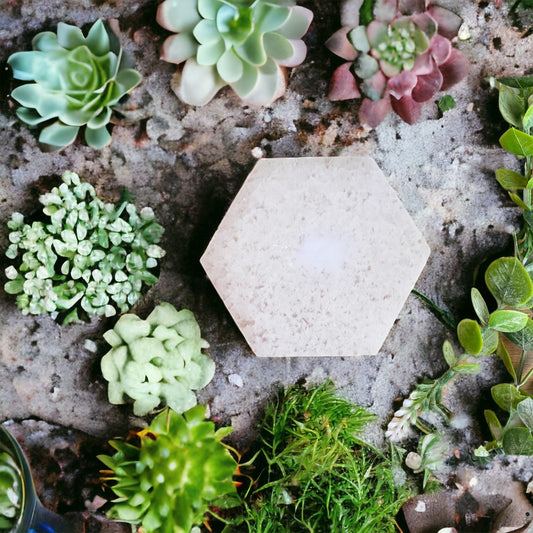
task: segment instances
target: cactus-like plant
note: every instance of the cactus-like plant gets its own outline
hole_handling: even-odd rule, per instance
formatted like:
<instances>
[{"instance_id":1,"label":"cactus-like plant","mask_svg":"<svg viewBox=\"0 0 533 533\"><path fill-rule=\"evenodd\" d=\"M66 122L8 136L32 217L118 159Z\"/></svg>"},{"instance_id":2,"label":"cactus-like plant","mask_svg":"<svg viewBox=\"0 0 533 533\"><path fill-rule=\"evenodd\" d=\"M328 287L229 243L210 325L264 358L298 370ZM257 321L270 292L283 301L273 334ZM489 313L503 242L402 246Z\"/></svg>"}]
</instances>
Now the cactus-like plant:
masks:
<instances>
[{"instance_id":1,"label":"cactus-like plant","mask_svg":"<svg viewBox=\"0 0 533 533\"><path fill-rule=\"evenodd\" d=\"M153 210L144 207L138 214L134 204L124 200L118 208L99 199L92 185L80 181L79 175L66 171L62 176L63 183L40 197L48 221L34 221L31 225L24 222L24 215L15 212L8 223L10 244L5 255L16 263L6 268L6 292L17 295L17 304L24 314L50 313L54 319L61 313L64 323L80 320L78 310L83 310L88 316L97 315L111 316L118 312L126 312L141 298L143 286L155 284L157 277L151 272L165 252L157 245L164 230L155 220Z\"/></svg>"},{"instance_id":2,"label":"cactus-like plant","mask_svg":"<svg viewBox=\"0 0 533 533\"><path fill-rule=\"evenodd\" d=\"M294 0L166 0L158 7L157 22L166 29L175 33L165 41L162 51L162 59L176 64L185 63L175 90L178 97L187 104L203 105L210 101L220 88L229 84L242 100L251 104L268 105L286 91L285 67L296 67L306 58L306 47L301 38L307 31L313 16L310 10L294 5Z\"/></svg>"},{"instance_id":3,"label":"cactus-like plant","mask_svg":"<svg viewBox=\"0 0 533 533\"><path fill-rule=\"evenodd\" d=\"M117 482L111 487L118 497L110 511L110 517L134 524L142 524L144 533L189 533L203 522L206 513L210 507L227 508L238 506L239 502L232 478L237 468L237 463L221 440L231 432L231 428L222 428L216 431L212 422L205 420L205 407L198 405L181 415L167 409L156 417L148 428L138 433L140 445L119 441L109 442L118 451L112 456L99 456L100 460L111 470L105 480Z\"/></svg>"},{"instance_id":4,"label":"cactus-like plant","mask_svg":"<svg viewBox=\"0 0 533 533\"><path fill-rule=\"evenodd\" d=\"M428 0L375 0L370 16L368 7L373 1L347 0L346 13L353 13L351 20L343 20L343 26L325 43L328 48L346 61L336 69L331 79L329 95L330 100L344 100L363 97L360 113L360 120L372 127L377 126L392 109L406 122L413 123L420 117L421 104L431 99L439 91L447 89L462 79L468 71L468 61L462 53L453 48L450 40L457 35L462 19L449 10L435 5Z\"/></svg>"},{"instance_id":5,"label":"cactus-like plant","mask_svg":"<svg viewBox=\"0 0 533 533\"><path fill-rule=\"evenodd\" d=\"M122 315L113 329L106 332L103 337L113 348L102 358L101 367L104 378L109 381L108 392L109 401L114 404L124 404L126 396L134 400L133 408L136 415L142 416L153 410L162 402L180 414L196 405L197 401L194 391L206 386L214 376L215 364L208 356L202 353L202 348L208 348L209 344L201 338L200 329L192 313L187 310L177 311L171 304L163 302L154 309L145 321L133 314Z\"/></svg>"},{"instance_id":6,"label":"cactus-like plant","mask_svg":"<svg viewBox=\"0 0 533 533\"><path fill-rule=\"evenodd\" d=\"M99 148L107 144L111 138L107 129L112 113L112 108L132 89L142 80L140 74L127 66L122 50L115 36L109 34L103 22L98 19L85 37L78 27L63 23L58 24L57 33L43 32L36 35L32 42L33 50L11 54L8 60L16 79L34 82L24 84L14 89L11 95L21 106L17 111L18 118L32 127L42 123L50 123L40 133L39 141L57 150L72 143L78 135L80 127L85 126L85 140L90 147Z\"/></svg>"},{"instance_id":7,"label":"cactus-like plant","mask_svg":"<svg viewBox=\"0 0 533 533\"><path fill-rule=\"evenodd\" d=\"M5 452L0 452L0 532L10 532L17 520L21 510L22 492L22 482L20 473L16 464L10 455Z\"/></svg>"}]
</instances>

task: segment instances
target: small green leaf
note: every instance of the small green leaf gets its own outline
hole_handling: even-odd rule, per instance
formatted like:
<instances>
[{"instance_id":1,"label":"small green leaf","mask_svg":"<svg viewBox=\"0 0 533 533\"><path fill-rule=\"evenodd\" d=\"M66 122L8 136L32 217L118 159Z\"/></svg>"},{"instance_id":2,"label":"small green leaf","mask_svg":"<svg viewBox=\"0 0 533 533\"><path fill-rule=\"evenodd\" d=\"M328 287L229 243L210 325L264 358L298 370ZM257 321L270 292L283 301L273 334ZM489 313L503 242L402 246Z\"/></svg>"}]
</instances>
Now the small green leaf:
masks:
<instances>
[{"instance_id":1,"label":"small green leaf","mask_svg":"<svg viewBox=\"0 0 533 533\"><path fill-rule=\"evenodd\" d=\"M514 382L517 383L517 378L515 370L509 354L503 342L500 341L498 345L497 354L502 360L506 369L512 377Z\"/></svg>"},{"instance_id":2,"label":"small green leaf","mask_svg":"<svg viewBox=\"0 0 533 533\"><path fill-rule=\"evenodd\" d=\"M533 320L529 318L527 319L526 326L519 331L514 333L510 332L505 335L508 339L523 350L528 351L533 350Z\"/></svg>"},{"instance_id":3,"label":"small green leaf","mask_svg":"<svg viewBox=\"0 0 533 533\"><path fill-rule=\"evenodd\" d=\"M499 109L504 119L509 123L517 128L522 129L522 118L524 113L525 107L523 99L512 89L502 84L499 91Z\"/></svg>"},{"instance_id":4,"label":"small green leaf","mask_svg":"<svg viewBox=\"0 0 533 533\"><path fill-rule=\"evenodd\" d=\"M530 209L527 204L523 201L521 197L516 194L510 191L509 195L513 202L525 212L526 212Z\"/></svg>"},{"instance_id":5,"label":"small green leaf","mask_svg":"<svg viewBox=\"0 0 533 533\"><path fill-rule=\"evenodd\" d=\"M22 292L23 292L24 279L21 275L17 279L9 281L4 285L4 290L9 294L18 294Z\"/></svg>"},{"instance_id":6,"label":"small green leaf","mask_svg":"<svg viewBox=\"0 0 533 533\"><path fill-rule=\"evenodd\" d=\"M482 350L483 344L481 329L479 325L476 321L469 319L464 319L458 324L457 333L459 341L468 354L475 355L479 354Z\"/></svg>"},{"instance_id":7,"label":"small green leaf","mask_svg":"<svg viewBox=\"0 0 533 533\"><path fill-rule=\"evenodd\" d=\"M484 413L485 418L492 436L496 440L500 440L503 432L501 424L498 419L495 413L491 410L485 410Z\"/></svg>"},{"instance_id":8,"label":"small green leaf","mask_svg":"<svg viewBox=\"0 0 533 533\"><path fill-rule=\"evenodd\" d=\"M493 295L500 304L506 305L512 307L517 307L530 300L533 295L533 283L528 273L518 259L511 257L504 257L498 259L489 265L485 275L486 284Z\"/></svg>"},{"instance_id":9,"label":"small green leaf","mask_svg":"<svg viewBox=\"0 0 533 533\"><path fill-rule=\"evenodd\" d=\"M443 113L450 110L455 108L456 104L455 100L454 99L451 95L446 94L438 100L437 104L439 109L441 113Z\"/></svg>"},{"instance_id":10,"label":"small green leaf","mask_svg":"<svg viewBox=\"0 0 533 533\"><path fill-rule=\"evenodd\" d=\"M498 332L489 328L487 328L482 331L483 343L483 347L481 351L478 355L489 355L493 353L497 350L499 341L499 337Z\"/></svg>"},{"instance_id":11,"label":"small green leaf","mask_svg":"<svg viewBox=\"0 0 533 533\"><path fill-rule=\"evenodd\" d=\"M528 156L533 155L533 136L532 136L514 128L511 128L501 136L499 142L504 149L516 155L523 156Z\"/></svg>"},{"instance_id":12,"label":"small green leaf","mask_svg":"<svg viewBox=\"0 0 533 533\"><path fill-rule=\"evenodd\" d=\"M496 171L496 177L498 182L504 189L513 191L523 189L527 187L528 181L526 177L517 172L510 170L501 168Z\"/></svg>"},{"instance_id":13,"label":"small green leaf","mask_svg":"<svg viewBox=\"0 0 533 533\"><path fill-rule=\"evenodd\" d=\"M496 81L500 83L509 87L523 89L521 88L526 88L533 87L533 76L526 76L524 77L507 77L497 78Z\"/></svg>"},{"instance_id":14,"label":"small green leaf","mask_svg":"<svg viewBox=\"0 0 533 533\"><path fill-rule=\"evenodd\" d=\"M490 314L486 303L483 297L478 289L472 287L471 292L471 299L473 307L479 319L484 326L488 323Z\"/></svg>"},{"instance_id":15,"label":"small green leaf","mask_svg":"<svg viewBox=\"0 0 533 533\"><path fill-rule=\"evenodd\" d=\"M463 374L477 374L480 370L480 365L478 364L464 364L462 365L457 366L453 369L458 373Z\"/></svg>"},{"instance_id":16,"label":"small green leaf","mask_svg":"<svg viewBox=\"0 0 533 533\"><path fill-rule=\"evenodd\" d=\"M507 455L533 455L533 436L528 428L516 427L507 430L504 432L502 443L504 451Z\"/></svg>"},{"instance_id":17,"label":"small green leaf","mask_svg":"<svg viewBox=\"0 0 533 533\"><path fill-rule=\"evenodd\" d=\"M526 398L513 384L499 384L491 387L491 394L496 404L501 408L509 412L513 409L516 409L519 402Z\"/></svg>"},{"instance_id":18,"label":"small green leaf","mask_svg":"<svg viewBox=\"0 0 533 533\"><path fill-rule=\"evenodd\" d=\"M453 348L450 342L446 340L443 345L443 354L446 361L449 367L452 368L457 364L457 359L454 352Z\"/></svg>"},{"instance_id":19,"label":"small green leaf","mask_svg":"<svg viewBox=\"0 0 533 533\"><path fill-rule=\"evenodd\" d=\"M522 401L518 404L517 409L520 418L526 427L531 431L533 431L533 400L530 396Z\"/></svg>"},{"instance_id":20,"label":"small green leaf","mask_svg":"<svg viewBox=\"0 0 533 533\"><path fill-rule=\"evenodd\" d=\"M525 328L529 319L527 314L519 311L509 310L499 310L493 312L490 316L488 325L493 329L504 333L511 332L518 332Z\"/></svg>"},{"instance_id":21,"label":"small green leaf","mask_svg":"<svg viewBox=\"0 0 533 533\"><path fill-rule=\"evenodd\" d=\"M533 106L530 105L527 110L523 118L522 123L522 127L525 131L529 133L529 132L533 126Z\"/></svg>"}]
</instances>

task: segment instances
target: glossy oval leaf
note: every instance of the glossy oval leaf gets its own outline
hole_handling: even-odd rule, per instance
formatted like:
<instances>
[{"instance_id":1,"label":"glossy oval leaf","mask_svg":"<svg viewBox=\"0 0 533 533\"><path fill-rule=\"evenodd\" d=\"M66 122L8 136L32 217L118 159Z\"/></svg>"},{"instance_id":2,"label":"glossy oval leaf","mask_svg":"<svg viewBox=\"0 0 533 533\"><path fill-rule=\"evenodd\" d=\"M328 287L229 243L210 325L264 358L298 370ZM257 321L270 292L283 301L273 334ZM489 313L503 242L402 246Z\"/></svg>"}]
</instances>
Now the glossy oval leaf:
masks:
<instances>
[{"instance_id":1,"label":"glossy oval leaf","mask_svg":"<svg viewBox=\"0 0 533 533\"><path fill-rule=\"evenodd\" d=\"M478 289L472 287L471 292L471 299L473 307L476 313L482 324L486 325L488 323L490 315L487 305L483 297Z\"/></svg>"},{"instance_id":2,"label":"glossy oval leaf","mask_svg":"<svg viewBox=\"0 0 533 533\"><path fill-rule=\"evenodd\" d=\"M446 340L443 344L443 354L446 361L449 367L452 368L457 364L457 359L454 352L453 348L450 342Z\"/></svg>"},{"instance_id":3,"label":"glossy oval leaf","mask_svg":"<svg viewBox=\"0 0 533 533\"><path fill-rule=\"evenodd\" d=\"M522 401L518 404L517 409L520 418L526 427L531 431L533 431L533 400L530 396Z\"/></svg>"},{"instance_id":4,"label":"glossy oval leaf","mask_svg":"<svg viewBox=\"0 0 533 533\"><path fill-rule=\"evenodd\" d=\"M527 187L528 181L526 177L519 173L511 170L501 168L496 171L496 178L499 183L504 189L509 190L519 190L523 189Z\"/></svg>"},{"instance_id":5,"label":"glossy oval leaf","mask_svg":"<svg viewBox=\"0 0 533 533\"><path fill-rule=\"evenodd\" d=\"M483 347L481 351L478 355L489 355L493 353L497 350L499 342L499 335L497 331L487 328L482 332L483 342Z\"/></svg>"},{"instance_id":6,"label":"glossy oval leaf","mask_svg":"<svg viewBox=\"0 0 533 533\"><path fill-rule=\"evenodd\" d=\"M503 409L509 412L511 409L515 409L520 402L526 398L514 385L501 383L492 387L491 394L496 404Z\"/></svg>"},{"instance_id":7,"label":"glossy oval leaf","mask_svg":"<svg viewBox=\"0 0 533 533\"><path fill-rule=\"evenodd\" d=\"M502 84L499 91L499 109L504 119L510 124L518 128L522 128L522 119L525 109L524 101L514 90Z\"/></svg>"},{"instance_id":8,"label":"glossy oval leaf","mask_svg":"<svg viewBox=\"0 0 533 533\"><path fill-rule=\"evenodd\" d=\"M502 442L504 452L508 455L533 455L533 436L528 428L516 427L515 428L511 428L505 431Z\"/></svg>"},{"instance_id":9,"label":"glossy oval leaf","mask_svg":"<svg viewBox=\"0 0 533 533\"><path fill-rule=\"evenodd\" d=\"M511 332L518 332L526 327L528 320L530 320L526 314L522 312L513 310L499 310L492 313L490 316L488 325L493 329L504 333Z\"/></svg>"},{"instance_id":10,"label":"glossy oval leaf","mask_svg":"<svg viewBox=\"0 0 533 533\"><path fill-rule=\"evenodd\" d=\"M509 353L504 343L500 341L498 345L497 354L502 360L506 369L512 377L514 382L517 382L517 378L515 370Z\"/></svg>"},{"instance_id":11,"label":"glossy oval leaf","mask_svg":"<svg viewBox=\"0 0 533 533\"><path fill-rule=\"evenodd\" d=\"M480 353L483 347L483 341L481 329L479 325L476 321L469 319L463 319L458 325L457 330L457 334L459 341L467 353L472 355L476 355Z\"/></svg>"},{"instance_id":12,"label":"glossy oval leaf","mask_svg":"<svg viewBox=\"0 0 533 533\"><path fill-rule=\"evenodd\" d=\"M491 434L495 440L500 440L503 432L501 424L493 410L485 410L484 413L485 419L489 427Z\"/></svg>"},{"instance_id":13,"label":"glossy oval leaf","mask_svg":"<svg viewBox=\"0 0 533 533\"><path fill-rule=\"evenodd\" d=\"M512 307L517 307L530 300L533 295L533 283L528 273L519 260L514 257L504 257L498 259L491 263L487 269L485 276L486 284L498 303Z\"/></svg>"},{"instance_id":14,"label":"glossy oval leaf","mask_svg":"<svg viewBox=\"0 0 533 533\"><path fill-rule=\"evenodd\" d=\"M499 142L504 149L516 155L523 156L528 156L533 155L533 136L527 134L515 128L511 128L500 137Z\"/></svg>"},{"instance_id":15,"label":"glossy oval leaf","mask_svg":"<svg viewBox=\"0 0 533 533\"><path fill-rule=\"evenodd\" d=\"M510 332L505 335L509 340L518 346L523 350L529 351L533 349L533 320L529 318L528 319L524 328L517 332Z\"/></svg>"}]
</instances>

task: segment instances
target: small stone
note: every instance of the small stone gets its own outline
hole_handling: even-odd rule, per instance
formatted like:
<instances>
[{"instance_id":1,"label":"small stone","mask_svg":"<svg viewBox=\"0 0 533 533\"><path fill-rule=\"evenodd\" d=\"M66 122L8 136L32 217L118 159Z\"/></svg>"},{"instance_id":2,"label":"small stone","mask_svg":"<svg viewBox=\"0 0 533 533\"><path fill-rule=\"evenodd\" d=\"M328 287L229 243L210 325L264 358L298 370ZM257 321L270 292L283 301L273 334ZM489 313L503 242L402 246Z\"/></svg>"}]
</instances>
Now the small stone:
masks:
<instances>
[{"instance_id":1,"label":"small stone","mask_svg":"<svg viewBox=\"0 0 533 533\"><path fill-rule=\"evenodd\" d=\"M239 388L243 387L243 381L242 377L238 374L230 374L228 377L228 381L233 385Z\"/></svg>"},{"instance_id":2,"label":"small stone","mask_svg":"<svg viewBox=\"0 0 533 533\"><path fill-rule=\"evenodd\" d=\"M416 506L415 509L416 512L421 513L425 513L426 511L426 503L423 501L419 501Z\"/></svg>"},{"instance_id":3,"label":"small stone","mask_svg":"<svg viewBox=\"0 0 533 533\"><path fill-rule=\"evenodd\" d=\"M264 151L259 147L254 147L251 151L252 156L256 159L261 159L263 156L264 158Z\"/></svg>"},{"instance_id":4,"label":"small stone","mask_svg":"<svg viewBox=\"0 0 533 533\"><path fill-rule=\"evenodd\" d=\"M95 342L90 339L86 339L83 345L84 349L92 353L96 353L97 351L97 346Z\"/></svg>"},{"instance_id":5,"label":"small stone","mask_svg":"<svg viewBox=\"0 0 533 533\"><path fill-rule=\"evenodd\" d=\"M458 34L458 39L462 41L467 40L471 38L471 34L468 25L464 22L459 29Z\"/></svg>"},{"instance_id":6,"label":"small stone","mask_svg":"<svg viewBox=\"0 0 533 533\"><path fill-rule=\"evenodd\" d=\"M467 104L466 109L467 112L470 113L474 110L474 104L475 103L471 102Z\"/></svg>"}]
</instances>

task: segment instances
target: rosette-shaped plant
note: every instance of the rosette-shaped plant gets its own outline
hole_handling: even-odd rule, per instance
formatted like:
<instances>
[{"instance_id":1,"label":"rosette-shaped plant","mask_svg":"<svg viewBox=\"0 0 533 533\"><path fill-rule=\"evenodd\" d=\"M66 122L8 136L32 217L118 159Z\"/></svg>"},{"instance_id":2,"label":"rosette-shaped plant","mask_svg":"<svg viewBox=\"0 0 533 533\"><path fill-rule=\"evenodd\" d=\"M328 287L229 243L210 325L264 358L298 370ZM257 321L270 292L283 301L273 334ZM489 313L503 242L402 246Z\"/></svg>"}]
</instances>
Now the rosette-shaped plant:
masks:
<instances>
[{"instance_id":1,"label":"rosette-shaped plant","mask_svg":"<svg viewBox=\"0 0 533 533\"><path fill-rule=\"evenodd\" d=\"M114 404L124 404L126 396L134 400L133 408L136 415L143 416L157 407L163 402L179 414L196 405L197 401L194 391L207 385L213 377L216 365L208 356L202 353L202 348L208 348L209 344L201 338L200 329L192 313L187 310L177 311L171 304L163 302L144 320L133 314L123 315L112 330L107 331L103 336L113 348L102 358L101 367L104 378L109 382L108 391L109 401Z\"/></svg>"},{"instance_id":2,"label":"rosette-shaped plant","mask_svg":"<svg viewBox=\"0 0 533 533\"><path fill-rule=\"evenodd\" d=\"M307 31L313 16L311 10L295 5L293 0L166 0L158 7L157 22L166 29L176 33L165 41L162 52L162 59L176 64L185 63L175 90L178 97L187 104L203 105L210 101L221 87L229 84L242 100L251 104L268 105L285 92L286 84L285 67L296 67L306 58L306 47L301 38Z\"/></svg>"},{"instance_id":3,"label":"rosette-shaped plant","mask_svg":"<svg viewBox=\"0 0 533 533\"><path fill-rule=\"evenodd\" d=\"M139 73L127 67L118 39L108 33L102 21L98 19L85 37L78 27L63 23L58 24L57 35L52 32L43 32L36 35L32 41L33 51L15 53L8 58L15 79L34 82L18 86L10 95L22 106L17 111L18 117L30 126L52 122L41 131L39 141L56 149L67 146L75 140L81 127L85 125L85 139L88 145L98 149L110 142L110 135L107 129L112 113L112 107L142 80Z\"/></svg>"},{"instance_id":4,"label":"rosette-shaped plant","mask_svg":"<svg viewBox=\"0 0 533 533\"><path fill-rule=\"evenodd\" d=\"M16 464L9 454L5 452L0 452L0 532L10 532L17 520L21 509L22 495L22 482L20 473Z\"/></svg>"},{"instance_id":5,"label":"rosette-shaped plant","mask_svg":"<svg viewBox=\"0 0 533 533\"><path fill-rule=\"evenodd\" d=\"M72 172L65 172L62 177L63 183L40 197L46 222L39 220L27 225L22 214L14 212L8 226L11 230L6 256L16 263L6 268L6 292L17 295L17 304L24 314L50 313L54 319L60 314L64 323L80 320L79 310L89 316L98 315L110 316L127 311L141 298L144 286L154 285L158 278L151 271L158 266L158 260L166 253L157 245L164 230L156 221L152 208L143 208L138 214L134 204L124 200L118 207L103 202L89 183L81 182L79 176Z\"/></svg>"},{"instance_id":6,"label":"rosette-shaped plant","mask_svg":"<svg viewBox=\"0 0 533 533\"><path fill-rule=\"evenodd\" d=\"M328 48L346 61L335 70L330 85L329 99L334 100L344 100L363 97L360 113L360 120L372 127L377 126L389 111L393 110L406 122L413 123L420 117L421 104L432 98L438 91L446 90L464 77L468 70L468 61L462 53L452 47L450 39L456 36L462 21L460 17L448 10L432 4L426 0L376 0L373 7L373 15L368 15L368 5L372 2L365 1L360 12L356 9L354 19L343 21L344 25L326 43ZM362 3L358 0L347 0L355 8Z\"/></svg>"},{"instance_id":7,"label":"rosette-shaped plant","mask_svg":"<svg viewBox=\"0 0 533 533\"><path fill-rule=\"evenodd\" d=\"M181 415L169 410L160 413L146 430L139 432L140 446L118 440L109 442L117 451L113 456L99 455L99 459L112 471L103 480L117 482L111 487L118 497L110 511L110 517L134 524L142 524L144 533L189 533L193 530L198 531L210 507L227 508L234 507L240 504L232 477L237 468L237 464L221 440L231 432L231 428L222 428L216 431L213 423L205 419L205 408L199 405Z\"/></svg>"}]
</instances>

